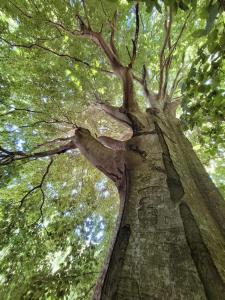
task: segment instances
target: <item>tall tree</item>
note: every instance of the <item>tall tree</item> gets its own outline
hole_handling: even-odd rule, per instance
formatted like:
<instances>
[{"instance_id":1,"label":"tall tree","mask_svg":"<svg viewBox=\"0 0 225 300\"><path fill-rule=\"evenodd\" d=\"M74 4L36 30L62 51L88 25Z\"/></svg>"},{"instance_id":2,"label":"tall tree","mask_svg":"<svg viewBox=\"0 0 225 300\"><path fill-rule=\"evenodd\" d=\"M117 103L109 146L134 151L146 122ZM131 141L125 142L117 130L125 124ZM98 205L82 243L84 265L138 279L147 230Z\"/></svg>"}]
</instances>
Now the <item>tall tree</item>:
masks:
<instances>
[{"instance_id":1,"label":"tall tree","mask_svg":"<svg viewBox=\"0 0 225 300\"><path fill-rule=\"evenodd\" d=\"M141 1L137 2L115 1L40 1L4 1L1 5L1 84L2 130L0 150L2 171L1 199L3 273L1 279L5 286L2 292L2 298L35 299L59 299L66 295L72 299L87 299L91 294L94 299L223 299L225 291L225 202L204 168L183 132L182 127L198 125L197 134L204 143L204 137L198 133L206 127L212 136L216 150L220 151L224 125L223 103L224 87L221 76L224 71L224 15L222 1ZM114 220L115 206L114 197L108 198L113 186L107 187L101 172L113 182L119 194L119 211L108 253L101 275L95 274L101 263L102 253L96 251L105 229L105 219ZM95 193L100 194L100 201L111 199L102 205L93 201ZM186 113L180 119L175 116L180 105ZM90 175L88 161L96 169L93 174L96 185ZM71 289L71 285L78 286L78 290ZM32 272L29 265L33 260ZM21 285L16 284L17 278Z\"/></svg>"}]
</instances>

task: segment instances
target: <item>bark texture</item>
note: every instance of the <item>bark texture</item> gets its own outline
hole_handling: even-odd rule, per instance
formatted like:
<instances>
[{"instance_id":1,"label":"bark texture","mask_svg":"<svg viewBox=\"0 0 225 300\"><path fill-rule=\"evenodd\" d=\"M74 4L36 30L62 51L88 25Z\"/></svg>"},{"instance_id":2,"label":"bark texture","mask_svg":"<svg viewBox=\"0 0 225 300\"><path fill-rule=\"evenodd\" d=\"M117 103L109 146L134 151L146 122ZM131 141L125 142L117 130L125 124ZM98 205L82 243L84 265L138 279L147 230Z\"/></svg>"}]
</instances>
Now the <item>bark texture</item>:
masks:
<instances>
[{"instance_id":1,"label":"bark texture","mask_svg":"<svg viewBox=\"0 0 225 300\"><path fill-rule=\"evenodd\" d=\"M175 299L225 299L225 241L224 237L225 203L201 164L188 141L181 131L178 121L171 114L159 113L155 115L150 112L137 115L133 115L134 133L133 137L125 143L125 149L123 153L124 169L118 188L121 200L121 205L115 237L101 277L97 285L93 299L107 300L112 299L124 300Z\"/></svg>"}]
</instances>

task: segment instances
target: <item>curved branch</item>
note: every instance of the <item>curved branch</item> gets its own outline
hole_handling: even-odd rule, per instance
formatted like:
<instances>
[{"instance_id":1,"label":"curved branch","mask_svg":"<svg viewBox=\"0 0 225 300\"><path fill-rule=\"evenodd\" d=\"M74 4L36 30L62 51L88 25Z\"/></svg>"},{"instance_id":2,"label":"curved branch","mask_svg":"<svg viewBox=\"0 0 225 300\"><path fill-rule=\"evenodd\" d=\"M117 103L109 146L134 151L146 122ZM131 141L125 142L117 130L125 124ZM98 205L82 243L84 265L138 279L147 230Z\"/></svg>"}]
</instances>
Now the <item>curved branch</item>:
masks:
<instances>
[{"instance_id":1,"label":"curved branch","mask_svg":"<svg viewBox=\"0 0 225 300\"><path fill-rule=\"evenodd\" d=\"M115 150L125 150L125 142L120 140L114 139L110 137L106 136L101 136L97 137L97 139L100 143L109 148Z\"/></svg>"},{"instance_id":2,"label":"curved branch","mask_svg":"<svg viewBox=\"0 0 225 300\"><path fill-rule=\"evenodd\" d=\"M90 29L84 22L78 14L77 18L79 23L80 29L76 34L82 37L87 38L94 42L104 53L108 59L110 63L115 74L122 80L123 86L123 107L127 112L132 111L138 110L138 106L134 98L133 80L133 76L129 67L126 67L122 65L117 56L114 52L110 45L105 40L100 32L95 32Z\"/></svg>"},{"instance_id":3,"label":"curved branch","mask_svg":"<svg viewBox=\"0 0 225 300\"><path fill-rule=\"evenodd\" d=\"M109 105L101 102L97 102L97 107L104 111L105 112L113 118L118 121L124 124L124 123L130 127L132 126L132 124L130 120L125 113L125 111L121 108Z\"/></svg>"},{"instance_id":4,"label":"curved branch","mask_svg":"<svg viewBox=\"0 0 225 300\"><path fill-rule=\"evenodd\" d=\"M105 146L96 139L90 134L89 130L81 127L75 130L75 135L73 139L74 144L87 159L97 168L101 171L112 180L114 181L117 186L119 186L124 178L124 160L123 151L115 151Z\"/></svg>"}]
</instances>

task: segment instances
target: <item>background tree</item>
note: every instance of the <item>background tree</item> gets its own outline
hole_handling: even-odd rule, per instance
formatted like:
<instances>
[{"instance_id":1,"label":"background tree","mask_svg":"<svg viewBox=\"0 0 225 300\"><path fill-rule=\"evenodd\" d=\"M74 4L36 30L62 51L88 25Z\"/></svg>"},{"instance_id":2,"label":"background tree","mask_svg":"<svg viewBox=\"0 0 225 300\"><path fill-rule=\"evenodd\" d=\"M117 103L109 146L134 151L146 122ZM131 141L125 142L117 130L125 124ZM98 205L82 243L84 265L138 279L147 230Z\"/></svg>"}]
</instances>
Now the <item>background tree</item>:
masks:
<instances>
[{"instance_id":1,"label":"background tree","mask_svg":"<svg viewBox=\"0 0 225 300\"><path fill-rule=\"evenodd\" d=\"M155 147L163 150L158 158L153 158L153 179L159 176L176 181L174 194L167 191L166 197L183 197L182 184L188 196L191 190L186 185L186 166L176 162L194 160L193 165L199 164L189 146L177 140L177 125L167 128L161 119L168 125L168 118L174 120L175 111L181 102L182 111L178 110L183 125L203 160L215 174L214 178L219 186L223 184L222 177L224 122L224 35L224 21L223 2L213 1L177 1L140 1L139 5L133 2L119 1L24 1L2 1L1 6L1 120L1 229L2 248L1 253L1 298L6 299L88 299L91 295L104 260L118 211L118 202L114 185L85 159L81 156L80 152L99 169L115 182L123 200L125 195L134 195L134 191L126 192L128 174L123 161L136 162L144 171L146 157L153 148L154 144L150 137L158 136L159 142ZM192 235L199 241L199 235L192 213L200 226L204 243L199 243L196 256L191 245L190 249L197 271L192 263L191 272L197 283L195 287L190 283L185 289L181 283L176 282L177 296L191 289L201 298L219 299L224 289L222 281L224 261L220 246L225 243L218 230L223 231L222 217L218 211L217 193L212 185L206 192L211 192L211 207L205 207L198 198L199 207L187 206L183 204L181 213L184 227L188 228L186 220L192 220ZM130 286L128 281L121 280L135 297L149 297L150 289L140 288L140 282L136 282ZM152 229L157 224L158 212L148 206L143 213L143 219L151 221ZM102 283L104 293L114 293L113 286L106 281ZM176 257L176 261L183 253L181 249L167 246L167 253L181 252ZM158 269L162 283L164 275L168 279L174 276ZM203 228L215 237L211 247L206 242L210 240ZM178 157L173 146L173 138L179 143ZM175 220L179 219L178 209L170 210ZM132 142L142 136L146 137L143 144ZM130 227L125 227L125 240L129 238ZM165 159L168 152L174 154L168 163ZM122 153L132 153L133 157L124 159ZM189 244L194 245L187 230L186 237ZM203 177L196 177L195 187L204 183L198 181ZM95 295L102 289L100 279ZM188 166L194 176L198 176L192 166ZM200 187L200 198L207 198ZM168 229L171 225L171 215L168 215ZM177 237L177 233L171 231L169 237ZM108 274L116 263L108 265ZM143 123L147 114L150 123ZM203 283L201 289L197 272ZM197 216L200 208L203 217ZM214 285L208 283L212 276ZM155 159L162 159L158 166ZM152 248L152 253L160 252ZM205 249L205 243L210 254Z\"/></svg>"}]
</instances>

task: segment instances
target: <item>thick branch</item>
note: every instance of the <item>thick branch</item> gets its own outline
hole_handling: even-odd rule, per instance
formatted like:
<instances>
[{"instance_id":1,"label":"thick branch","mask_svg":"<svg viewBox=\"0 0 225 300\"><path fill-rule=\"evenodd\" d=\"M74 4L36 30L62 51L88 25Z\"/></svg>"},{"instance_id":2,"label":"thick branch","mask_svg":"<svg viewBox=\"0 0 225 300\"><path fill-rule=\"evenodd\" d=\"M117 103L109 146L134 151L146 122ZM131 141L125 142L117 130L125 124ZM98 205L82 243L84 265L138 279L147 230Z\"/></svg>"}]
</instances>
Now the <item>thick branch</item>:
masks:
<instances>
[{"instance_id":1,"label":"thick branch","mask_svg":"<svg viewBox=\"0 0 225 300\"><path fill-rule=\"evenodd\" d=\"M125 142L120 140L114 139L110 137L105 136L101 136L97 138L98 141L105 146L111 149L116 150L125 150Z\"/></svg>"},{"instance_id":2,"label":"thick branch","mask_svg":"<svg viewBox=\"0 0 225 300\"><path fill-rule=\"evenodd\" d=\"M126 112L133 111L137 111L138 109L138 107L137 103L134 98L134 93L133 80L133 76L131 71L129 68L125 68L123 74L122 78L123 84L123 108L124 108Z\"/></svg>"},{"instance_id":3,"label":"thick branch","mask_svg":"<svg viewBox=\"0 0 225 300\"><path fill-rule=\"evenodd\" d=\"M75 130L75 135L73 141L75 145L80 151L94 166L100 170L107 176L115 182L118 187L120 185L124 175L124 162L123 151L115 151L106 147L92 136L88 130L83 128L79 128Z\"/></svg>"},{"instance_id":4,"label":"thick branch","mask_svg":"<svg viewBox=\"0 0 225 300\"><path fill-rule=\"evenodd\" d=\"M148 88L147 81L147 70L145 65L143 65L142 78L138 78L137 76L134 76L134 79L139 82L142 86L143 87L145 96L149 102L151 108L155 108L157 105L157 94L156 94Z\"/></svg>"},{"instance_id":5,"label":"thick branch","mask_svg":"<svg viewBox=\"0 0 225 300\"><path fill-rule=\"evenodd\" d=\"M172 116L176 117L176 113L177 109L179 106L181 102L181 99L178 99L172 102L167 102L165 108Z\"/></svg>"},{"instance_id":6,"label":"thick branch","mask_svg":"<svg viewBox=\"0 0 225 300\"><path fill-rule=\"evenodd\" d=\"M113 106L100 102L98 102L97 105L98 107L109 115L116 120L127 125L131 127L131 122L130 120L125 113L125 111L121 108Z\"/></svg>"},{"instance_id":7,"label":"thick branch","mask_svg":"<svg viewBox=\"0 0 225 300\"><path fill-rule=\"evenodd\" d=\"M79 36L87 38L93 41L97 46L101 48L104 53L107 57L110 63L115 74L122 80L123 86L123 107L127 112L130 111L138 110L138 106L134 98L133 79L133 77L129 67L128 68L123 66L116 55L111 47L104 39L101 33L92 31L84 22L78 14L77 18L80 25L80 27Z\"/></svg>"},{"instance_id":8,"label":"thick branch","mask_svg":"<svg viewBox=\"0 0 225 300\"><path fill-rule=\"evenodd\" d=\"M96 45L100 47L107 57L112 67L112 68L116 75L121 76L121 69L123 69L123 67L121 63L119 61L117 57L111 48L109 44L106 43L101 33L92 31L91 28L88 27L79 15L77 15L77 19L79 24L80 30L73 34L78 35L81 37L87 38L93 41Z\"/></svg>"}]
</instances>

